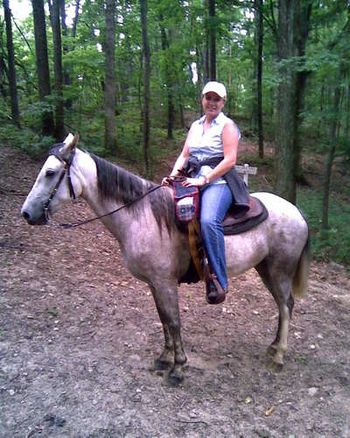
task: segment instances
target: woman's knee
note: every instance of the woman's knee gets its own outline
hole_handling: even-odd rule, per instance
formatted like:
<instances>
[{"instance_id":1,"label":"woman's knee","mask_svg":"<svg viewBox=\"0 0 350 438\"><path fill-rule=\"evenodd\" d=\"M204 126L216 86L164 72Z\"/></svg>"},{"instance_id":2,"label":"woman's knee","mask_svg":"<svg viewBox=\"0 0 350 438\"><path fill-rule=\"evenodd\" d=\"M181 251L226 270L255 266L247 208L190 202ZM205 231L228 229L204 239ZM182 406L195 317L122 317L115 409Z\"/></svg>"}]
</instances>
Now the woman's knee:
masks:
<instances>
[{"instance_id":1,"label":"woman's knee","mask_svg":"<svg viewBox=\"0 0 350 438\"><path fill-rule=\"evenodd\" d=\"M217 230L219 227L220 229L220 221L218 221L216 217L212 215L202 215L201 218L201 227L202 231L206 231Z\"/></svg>"}]
</instances>

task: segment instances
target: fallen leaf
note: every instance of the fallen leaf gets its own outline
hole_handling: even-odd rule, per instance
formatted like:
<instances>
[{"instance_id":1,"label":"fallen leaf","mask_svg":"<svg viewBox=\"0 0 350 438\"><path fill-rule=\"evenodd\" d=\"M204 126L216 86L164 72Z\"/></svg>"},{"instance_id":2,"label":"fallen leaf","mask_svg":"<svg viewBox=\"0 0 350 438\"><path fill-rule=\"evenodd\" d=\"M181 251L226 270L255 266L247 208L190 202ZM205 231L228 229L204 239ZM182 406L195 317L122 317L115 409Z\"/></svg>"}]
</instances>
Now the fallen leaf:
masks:
<instances>
[{"instance_id":1,"label":"fallen leaf","mask_svg":"<svg viewBox=\"0 0 350 438\"><path fill-rule=\"evenodd\" d=\"M275 410L275 406L272 406L265 411L265 416L271 416Z\"/></svg>"}]
</instances>

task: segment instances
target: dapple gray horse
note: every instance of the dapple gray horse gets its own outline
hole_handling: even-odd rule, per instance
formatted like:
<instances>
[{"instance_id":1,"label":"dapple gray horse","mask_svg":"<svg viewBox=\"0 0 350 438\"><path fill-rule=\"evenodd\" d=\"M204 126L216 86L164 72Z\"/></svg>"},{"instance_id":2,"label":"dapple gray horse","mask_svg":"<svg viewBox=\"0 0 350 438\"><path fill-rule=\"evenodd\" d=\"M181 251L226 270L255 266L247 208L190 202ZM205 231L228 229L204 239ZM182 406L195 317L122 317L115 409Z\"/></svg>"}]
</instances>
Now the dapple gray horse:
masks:
<instances>
[{"instance_id":1,"label":"dapple gray horse","mask_svg":"<svg viewBox=\"0 0 350 438\"><path fill-rule=\"evenodd\" d=\"M57 144L51 151L22 207L22 215L30 225L46 224L50 215L54 214L61 204L73 197L83 197L118 241L128 269L137 278L147 283L151 289L163 327L165 339L165 348L155 363L157 369L169 369L168 378L172 384L183 380L183 366L187 359L182 345L178 299L178 283L187 270L190 263L190 253L187 237L177 229L174 217L174 209L171 188L165 187L156 189L156 185L98 157L77 148L77 138L70 133L63 143ZM309 230L305 219L296 207L278 196L268 193L256 193L252 195L261 200L267 208L269 215L267 219L253 229L242 234L225 237L227 264L229 275L236 276L254 267L273 296L279 311L279 323L276 337L268 350L275 365L282 368L284 355L287 349L288 330L295 297L303 295L306 291L309 266ZM113 214L107 213L119 209Z\"/></svg>"}]
</instances>

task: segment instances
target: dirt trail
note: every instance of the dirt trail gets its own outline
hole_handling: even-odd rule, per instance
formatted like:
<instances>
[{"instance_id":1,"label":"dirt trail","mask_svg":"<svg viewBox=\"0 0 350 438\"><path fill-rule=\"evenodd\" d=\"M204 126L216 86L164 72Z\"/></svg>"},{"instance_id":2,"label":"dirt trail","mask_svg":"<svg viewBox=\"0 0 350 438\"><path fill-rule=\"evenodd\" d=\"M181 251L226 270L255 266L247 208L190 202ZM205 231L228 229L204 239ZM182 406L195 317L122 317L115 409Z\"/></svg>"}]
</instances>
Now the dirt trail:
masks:
<instances>
[{"instance_id":1,"label":"dirt trail","mask_svg":"<svg viewBox=\"0 0 350 438\"><path fill-rule=\"evenodd\" d=\"M72 230L27 226L20 217L19 209L40 167L20 152L0 147L0 307L0 437L9 437L295 437L350 437L350 279L344 268L335 264L313 264L310 280L309 296L296 303L290 334L290 344L284 371L275 375L266 367L265 350L273 339L277 322L277 308L253 270L231 281L230 293L223 306L207 306L202 285L181 287L180 300L184 341L189 360L185 382L178 388L167 387L162 375L150 370L153 360L160 351L163 340L162 331L150 292L124 268L116 242L99 222ZM90 217L91 213L83 201L59 214L58 220L75 220Z\"/></svg>"}]
</instances>

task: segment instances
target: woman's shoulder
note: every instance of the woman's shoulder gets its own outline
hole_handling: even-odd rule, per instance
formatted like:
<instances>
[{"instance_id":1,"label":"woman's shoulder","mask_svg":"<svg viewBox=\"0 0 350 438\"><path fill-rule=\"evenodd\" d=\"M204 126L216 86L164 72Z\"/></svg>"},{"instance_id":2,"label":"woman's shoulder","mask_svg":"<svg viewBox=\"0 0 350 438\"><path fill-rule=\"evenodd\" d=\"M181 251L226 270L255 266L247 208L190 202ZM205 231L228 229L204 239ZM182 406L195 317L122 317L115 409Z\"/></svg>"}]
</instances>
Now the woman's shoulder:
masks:
<instances>
[{"instance_id":1,"label":"woman's shoulder","mask_svg":"<svg viewBox=\"0 0 350 438\"><path fill-rule=\"evenodd\" d=\"M218 121L226 125L227 124L232 124L236 126L236 124L232 119L227 116L222 112L218 115Z\"/></svg>"},{"instance_id":2,"label":"woman's shoulder","mask_svg":"<svg viewBox=\"0 0 350 438\"><path fill-rule=\"evenodd\" d=\"M196 126L201 125L203 124L205 119L205 115L202 116L197 119L193 121L191 126Z\"/></svg>"},{"instance_id":3,"label":"woman's shoulder","mask_svg":"<svg viewBox=\"0 0 350 438\"><path fill-rule=\"evenodd\" d=\"M222 113L223 117L222 119L223 127L230 130L236 131L238 136L240 137L241 135L239 127L235 121Z\"/></svg>"}]
</instances>

